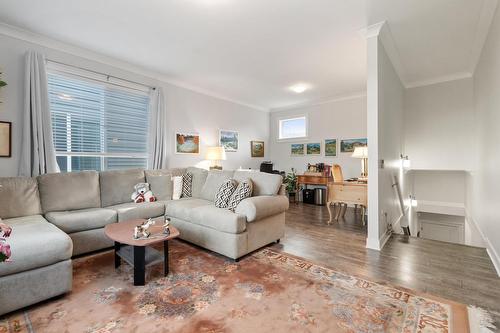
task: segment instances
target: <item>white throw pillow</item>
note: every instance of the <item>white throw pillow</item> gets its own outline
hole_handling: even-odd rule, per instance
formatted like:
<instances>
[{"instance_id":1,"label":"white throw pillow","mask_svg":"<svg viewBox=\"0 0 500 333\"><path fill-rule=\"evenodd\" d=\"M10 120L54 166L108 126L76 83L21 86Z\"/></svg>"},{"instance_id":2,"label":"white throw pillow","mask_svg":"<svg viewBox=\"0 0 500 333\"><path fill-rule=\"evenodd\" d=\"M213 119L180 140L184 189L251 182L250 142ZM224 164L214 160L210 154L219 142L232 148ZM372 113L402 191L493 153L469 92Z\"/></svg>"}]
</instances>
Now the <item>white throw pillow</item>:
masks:
<instances>
[{"instance_id":1,"label":"white throw pillow","mask_svg":"<svg viewBox=\"0 0 500 333\"><path fill-rule=\"evenodd\" d=\"M183 177L181 176L174 176L176 177L172 177L173 187L172 200L178 200L181 198L183 186Z\"/></svg>"}]
</instances>

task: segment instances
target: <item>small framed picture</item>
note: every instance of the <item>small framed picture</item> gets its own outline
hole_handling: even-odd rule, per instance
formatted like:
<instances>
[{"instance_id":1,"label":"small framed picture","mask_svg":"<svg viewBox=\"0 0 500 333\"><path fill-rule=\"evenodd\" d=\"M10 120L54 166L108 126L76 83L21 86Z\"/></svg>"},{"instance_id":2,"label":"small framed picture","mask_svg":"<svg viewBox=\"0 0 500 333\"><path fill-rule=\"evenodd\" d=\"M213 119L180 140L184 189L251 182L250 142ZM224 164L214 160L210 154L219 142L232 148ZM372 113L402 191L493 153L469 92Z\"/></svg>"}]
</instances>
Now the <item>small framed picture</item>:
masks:
<instances>
[{"instance_id":1,"label":"small framed picture","mask_svg":"<svg viewBox=\"0 0 500 333\"><path fill-rule=\"evenodd\" d=\"M291 144L291 156L304 156L304 144Z\"/></svg>"},{"instance_id":2,"label":"small framed picture","mask_svg":"<svg viewBox=\"0 0 500 333\"><path fill-rule=\"evenodd\" d=\"M251 141L251 157L264 157L264 141Z\"/></svg>"},{"instance_id":3,"label":"small framed picture","mask_svg":"<svg viewBox=\"0 0 500 333\"><path fill-rule=\"evenodd\" d=\"M224 147L226 152L236 152L238 149L238 143L239 145L238 137L238 133L237 131L225 130L221 130L223 129L219 130L219 144Z\"/></svg>"},{"instance_id":4,"label":"small framed picture","mask_svg":"<svg viewBox=\"0 0 500 333\"><path fill-rule=\"evenodd\" d=\"M350 153L354 152L355 147L362 146L367 146L367 139L365 138L360 138L358 139L345 139L341 140L340 146L341 148L341 153Z\"/></svg>"},{"instance_id":5,"label":"small framed picture","mask_svg":"<svg viewBox=\"0 0 500 333\"><path fill-rule=\"evenodd\" d=\"M12 155L12 150L11 152L12 146L12 124L13 123L9 122L0 121L0 157L11 157Z\"/></svg>"},{"instance_id":6,"label":"small framed picture","mask_svg":"<svg viewBox=\"0 0 500 333\"><path fill-rule=\"evenodd\" d=\"M336 157L337 155L337 139L325 139L324 142L325 157Z\"/></svg>"},{"instance_id":7,"label":"small framed picture","mask_svg":"<svg viewBox=\"0 0 500 333\"><path fill-rule=\"evenodd\" d=\"M307 143L306 147L306 151L307 155L321 155L321 143Z\"/></svg>"},{"instance_id":8,"label":"small framed picture","mask_svg":"<svg viewBox=\"0 0 500 333\"><path fill-rule=\"evenodd\" d=\"M175 133L176 139L175 143L176 147L175 152L178 154L199 154L200 150L200 138L199 134L195 133Z\"/></svg>"}]
</instances>

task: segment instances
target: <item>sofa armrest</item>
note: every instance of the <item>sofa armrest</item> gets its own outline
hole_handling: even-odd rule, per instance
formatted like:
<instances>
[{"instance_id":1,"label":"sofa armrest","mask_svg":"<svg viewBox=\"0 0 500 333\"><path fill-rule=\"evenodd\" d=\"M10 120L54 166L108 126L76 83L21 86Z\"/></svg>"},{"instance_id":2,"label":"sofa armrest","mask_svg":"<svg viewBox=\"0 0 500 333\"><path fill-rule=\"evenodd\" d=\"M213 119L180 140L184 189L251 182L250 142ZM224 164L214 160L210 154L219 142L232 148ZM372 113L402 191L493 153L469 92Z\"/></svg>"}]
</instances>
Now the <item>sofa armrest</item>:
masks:
<instances>
[{"instance_id":1,"label":"sofa armrest","mask_svg":"<svg viewBox=\"0 0 500 333\"><path fill-rule=\"evenodd\" d=\"M289 201L288 197L280 195L273 196L260 196L252 197L242 200L236 208L234 213L245 215L248 223L249 222L255 221L284 212L289 208Z\"/></svg>"}]
</instances>

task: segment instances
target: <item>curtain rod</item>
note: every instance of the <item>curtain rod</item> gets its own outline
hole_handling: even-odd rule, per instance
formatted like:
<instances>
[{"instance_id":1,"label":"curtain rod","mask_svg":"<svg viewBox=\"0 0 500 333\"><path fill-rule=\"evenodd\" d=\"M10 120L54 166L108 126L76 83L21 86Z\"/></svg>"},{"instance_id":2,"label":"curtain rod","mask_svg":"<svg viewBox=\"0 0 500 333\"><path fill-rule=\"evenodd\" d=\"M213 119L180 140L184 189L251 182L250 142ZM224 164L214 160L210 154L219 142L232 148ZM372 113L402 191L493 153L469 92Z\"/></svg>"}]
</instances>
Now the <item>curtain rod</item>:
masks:
<instances>
[{"instance_id":1,"label":"curtain rod","mask_svg":"<svg viewBox=\"0 0 500 333\"><path fill-rule=\"evenodd\" d=\"M53 60L46 58L47 62L50 62L58 64L65 66L71 67L90 72L99 75L103 75L107 77L109 80L109 78L113 78L127 82L143 86L156 91L156 87L154 87L147 85L146 84L122 78L107 74L99 72L85 68L77 66L71 65L61 62Z\"/></svg>"}]
</instances>

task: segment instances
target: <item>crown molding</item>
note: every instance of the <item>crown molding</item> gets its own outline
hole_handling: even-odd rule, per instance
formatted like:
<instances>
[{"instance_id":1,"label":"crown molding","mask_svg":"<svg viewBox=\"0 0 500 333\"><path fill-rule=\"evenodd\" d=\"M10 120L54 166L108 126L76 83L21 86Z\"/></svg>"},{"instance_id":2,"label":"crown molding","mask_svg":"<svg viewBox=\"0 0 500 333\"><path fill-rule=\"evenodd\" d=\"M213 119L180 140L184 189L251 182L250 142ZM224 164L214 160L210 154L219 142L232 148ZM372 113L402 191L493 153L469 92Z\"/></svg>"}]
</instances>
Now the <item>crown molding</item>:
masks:
<instances>
[{"instance_id":1,"label":"crown molding","mask_svg":"<svg viewBox=\"0 0 500 333\"><path fill-rule=\"evenodd\" d=\"M496 9L498 5L498 0L484 0L480 13L477 25L474 41L471 50L469 70L417 81L409 81L404 70L403 66L388 23L384 21L371 25L366 28L359 30L359 33L366 38L379 38L401 81L404 87L407 89L464 79L472 77L480 57L495 15Z\"/></svg>"},{"instance_id":2,"label":"crown molding","mask_svg":"<svg viewBox=\"0 0 500 333\"><path fill-rule=\"evenodd\" d=\"M164 75L124 61L84 48L20 28L1 22L0 23L0 35L3 35L51 49L66 53L71 55L114 67L134 74L143 76L156 81L165 83L218 99L261 111L269 112L268 108L243 101L237 100L185 82L173 79Z\"/></svg>"},{"instance_id":3,"label":"crown molding","mask_svg":"<svg viewBox=\"0 0 500 333\"><path fill-rule=\"evenodd\" d=\"M469 72L474 73L477 65L480 59L481 54L489 33L496 11L498 0L484 0L481 10L478 22L476 29L475 38L472 46Z\"/></svg>"},{"instance_id":4,"label":"crown molding","mask_svg":"<svg viewBox=\"0 0 500 333\"><path fill-rule=\"evenodd\" d=\"M381 42L385 50L385 51L401 81L402 85L406 87L407 81L405 72L400 59L400 55L393 38L389 25L386 20L381 22L371 25L364 29L359 30L359 33L367 39L372 38L378 38Z\"/></svg>"},{"instance_id":5,"label":"crown molding","mask_svg":"<svg viewBox=\"0 0 500 333\"><path fill-rule=\"evenodd\" d=\"M456 73L448 75L433 78L425 80L409 82L410 83L405 84L405 88L408 89L420 87L442 83L470 78L474 75L473 74L468 72L464 72L460 73Z\"/></svg>"},{"instance_id":6,"label":"crown molding","mask_svg":"<svg viewBox=\"0 0 500 333\"><path fill-rule=\"evenodd\" d=\"M334 102L338 102L343 101L355 99L364 98L366 97L366 91L362 91L357 93L346 95L339 96L327 99L308 102L298 103L276 108L272 108L268 111L273 112L277 112L284 111L293 110L301 108L316 106Z\"/></svg>"},{"instance_id":7,"label":"crown molding","mask_svg":"<svg viewBox=\"0 0 500 333\"><path fill-rule=\"evenodd\" d=\"M386 21L382 21L377 23L376 23L369 26L358 31L361 36L367 39L373 37L379 36L383 26L386 24Z\"/></svg>"}]
</instances>

